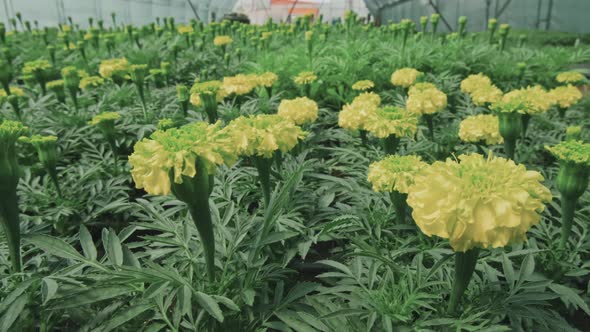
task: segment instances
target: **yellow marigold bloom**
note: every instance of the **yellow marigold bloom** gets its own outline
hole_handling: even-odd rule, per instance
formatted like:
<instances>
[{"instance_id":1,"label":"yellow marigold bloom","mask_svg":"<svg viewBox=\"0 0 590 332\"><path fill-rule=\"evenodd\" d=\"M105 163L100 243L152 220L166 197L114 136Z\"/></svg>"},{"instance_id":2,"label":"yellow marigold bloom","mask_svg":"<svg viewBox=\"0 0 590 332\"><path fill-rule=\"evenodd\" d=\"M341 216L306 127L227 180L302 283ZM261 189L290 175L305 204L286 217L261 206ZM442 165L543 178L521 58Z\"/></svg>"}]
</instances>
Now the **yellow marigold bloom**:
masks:
<instances>
[{"instance_id":1,"label":"yellow marigold bloom","mask_svg":"<svg viewBox=\"0 0 590 332\"><path fill-rule=\"evenodd\" d=\"M502 101L505 102L514 102L523 104L525 113L530 114L539 114L548 111L553 105L553 100L546 90L539 86L534 86L521 89L513 90L503 96Z\"/></svg>"},{"instance_id":2,"label":"yellow marigold bloom","mask_svg":"<svg viewBox=\"0 0 590 332\"><path fill-rule=\"evenodd\" d=\"M567 140L560 143L552 147L549 146L545 146L545 149L549 151L553 155L561 161L586 166L590 166L590 144L585 143L580 140Z\"/></svg>"},{"instance_id":3,"label":"yellow marigold bloom","mask_svg":"<svg viewBox=\"0 0 590 332\"><path fill-rule=\"evenodd\" d=\"M190 34L194 32L194 30L192 26L190 25L179 25L177 28L178 33L181 34Z\"/></svg>"},{"instance_id":4,"label":"yellow marigold bloom","mask_svg":"<svg viewBox=\"0 0 590 332\"><path fill-rule=\"evenodd\" d=\"M301 72L293 79L296 84L301 85L305 85L310 84L316 81L318 78L313 72L309 71L303 71L305 72Z\"/></svg>"},{"instance_id":5,"label":"yellow marigold bloom","mask_svg":"<svg viewBox=\"0 0 590 332\"><path fill-rule=\"evenodd\" d=\"M23 97L25 96L25 92L20 87L14 86L10 86L10 91L12 96L13 95L19 97ZM6 99L7 95L4 89L0 89L0 103L3 103Z\"/></svg>"},{"instance_id":6,"label":"yellow marigold bloom","mask_svg":"<svg viewBox=\"0 0 590 332\"><path fill-rule=\"evenodd\" d=\"M352 87L353 90L362 91L368 90L374 87L374 83L370 80L360 80L353 84Z\"/></svg>"},{"instance_id":7,"label":"yellow marigold bloom","mask_svg":"<svg viewBox=\"0 0 590 332\"><path fill-rule=\"evenodd\" d=\"M476 90L485 87L492 85L491 79L487 76L481 73L473 75L470 75L461 82L460 87L462 92L470 94Z\"/></svg>"},{"instance_id":8,"label":"yellow marigold bloom","mask_svg":"<svg viewBox=\"0 0 590 332\"><path fill-rule=\"evenodd\" d=\"M305 34L305 40L308 41L312 40L313 36L313 31L306 31Z\"/></svg>"},{"instance_id":9,"label":"yellow marigold bloom","mask_svg":"<svg viewBox=\"0 0 590 332\"><path fill-rule=\"evenodd\" d=\"M233 41L234 40L230 37L226 35L221 35L223 36L219 36L215 37L213 42L215 46L224 46L232 43Z\"/></svg>"},{"instance_id":10,"label":"yellow marigold bloom","mask_svg":"<svg viewBox=\"0 0 590 332\"><path fill-rule=\"evenodd\" d=\"M303 139L306 134L301 128L290 121L276 114L271 115L263 114L261 115L253 115L246 117L242 116L230 122L224 130L232 139L232 146L236 155L253 156L258 156L266 158L271 158L275 151L288 152L298 143L299 139Z\"/></svg>"},{"instance_id":11,"label":"yellow marigold bloom","mask_svg":"<svg viewBox=\"0 0 590 332\"><path fill-rule=\"evenodd\" d=\"M403 68L397 70L392 74L391 79L391 83L395 86L400 86L405 88L409 87L414 84L417 78L423 74L421 72L413 68Z\"/></svg>"},{"instance_id":12,"label":"yellow marigold bloom","mask_svg":"<svg viewBox=\"0 0 590 332\"><path fill-rule=\"evenodd\" d=\"M447 96L443 92L439 90L431 83L418 83L410 88L407 101L406 102L406 107L408 111L417 114L432 114L443 110L447 105Z\"/></svg>"},{"instance_id":13,"label":"yellow marigold bloom","mask_svg":"<svg viewBox=\"0 0 590 332\"><path fill-rule=\"evenodd\" d=\"M158 130L149 138L145 138L135 144L133 154L128 157L132 168L131 173L137 188L142 188L151 195L168 195L171 190L171 179L176 183L182 183L182 176L194 177L196 173L195 161L199 157L205 164L208 174L214 174L216 170L216 165L225 164L231 165L235 162L236 156L230 152L231 142L220 128L220 123L209 125L203 122L194 122L178 128L171 128L164 131Z\"/></svg>"},{"instance_id":14,"label":"yellow marigold bloom","mask_svg":"<svg viewBox=\"0 0 590 332\"><path fill-rule=\"evenodd\" d=\"M269 39L272 35L272 32L262 32L261 36L261 40L265 40Z\"/></svg>"},{"instance_id":15,"label":"yellow marigold bloom","mask_svg":"<svg viewBox=\"0 0 590 332\"><path fill-rule=\"evenodd\" d=\"M428 236L435 235L444 238L448 238L454 251L463 252L473 248L503 247L526 240L526 232L539 221L541 213L552 197L549 189L542 185L543 177L539 172L526 170L525 165L517 165L511 160L490 155L487 159L478 154L459 155L459 161L448 159L444 162L436 162L432 165L423 169L414 179L415 183L410 187L407 202L413 209L413 218L422 232Z\"/></svg>"},{"instance_id":16,"label":"yellow marigold bloom","mask_svg":"<svg viewBox=\"0 0 590 332\"><path fill-rule=\"evenodd\" d=\"M110 121L115 121L119 119L120 119L121 115L119 113L115 112L103 112L93 117L91 121L89 121L89 125L98 125L103 122Z\"/></svg>"},{"instance_id":17,"label":"yellow marigold bloom","mask_svg":"<svg viewBox=\"0 0 590 332\"><path fill-rule=\"evenodd\" d=\"M48 89L61 88L65 87L64 86L64 80L60 79L58 80L48 81L46 85Z\"/></svg>"},{"instance_id":18,"label":"yellow marigold bloom","mask_svg":"<svg viewBox=\"0 0 590 332\"><path fill-rule=\"evenodd\" d=\"M396 192L407 194L410 186L414 183L414 178L418 172L429 164L423 162L420 156L411 155L405 156L391 155L380 161L372 163L369 167L368 176L368 180L372 185L374 191L379 192L387 192L398 191Z\"/></svg>"},{"instance_id":19,"label":"yellow marigold bloom","mask_svg":"<svg viewBox=\"0 0 590 332\"><path fill-rule=\"evenodd\" d=\"M92 39L93 38L93 34L89 33L85 33L87 34L84 34L83 39L88 41Z\"/></svg>"},{"instance_id":20,"label":"yellow marigold bloom","mask_svg":"<svg viewBox=\"0 0 590 332\"><path fill-rule=\"evenodd\" d=\"M354 99L351 104L346 104L340 112L339 114L338 125L343 128L351 130L365 129L365 123L369 115L375 112L378 108L381 102L379 95L371 92L367 93L363 93L356 97Z\"/></svg>"},{"instance_id":21,"label":"yellow marigold bloom","mask_svg":"<svg viewBox=\"0 0 590 332\"><path fill-rule=\"evenodd\" d=\"M286 99L282 100L278 107L278 115L282 117L290 120L297 125L300 125L313 122L318 118L318 106L316 102L306 97L300 97L294 99L288 100Z\"/></svg>"},{"instance_id":22,"label":"yellow marigold bloom","mask_svg":"<svg viewBox=\"0 0 590 332\"><path fill-rule=\"evenodd\" d=\"M129 68L129 63L126 58L118 58L114 59L108 59L100 61L99 69L99 73L101 77L106 78L110 78L114 76L118 76L121 77L125 76L128 72Z\"/></svg>"},{"instance_id":23,"label":"yellow marigold bloom","mask_svg":"<svg viewBox=\"0 0 590 332\"><path fill-rule=\"evenodd\" d=\"M100 86L104 84L104 80L102 77L98 76L86 76L88 77L84 77L80 80L79 87L80 89L85 90L90 87L96 87Z\"/></svg>"},{"instance_id":24,"label":"yellow marigold bloom","mask_svg":"<svg viewBox=\"0 0 590 332\"><path fill-rule=\"evenodd\" d=\"M254 74L249 74L247 75L243 74L239 74L232 77L224 77L223 82L223 88L228 95L234 93L232 94L241 95L248 94L258 86L259 82L258 76Z\"/></svg>"},{"instance_id":25,"label":"yellow marigold bloom","mask_svg":"<svg viewBox=\"0 0 590 332\"><path fill-rule=\"evenodd\" d=\"M500 89L493 85L483 86L474 90L469 94L473 103L478 106L483 106L487 104L497 102L501 99L503 95Z\"/></svg>"},{"instance_id":26,"label":"yellow marigold bloom","mask_svg":"<svg viewBox=\"0 0 590 332\"><path fill-rule=\"evenodd\" d=\"M569 72L564 72L560 73L556 76L556 80L561 83L577 83L582 82L586 80L585 76L582 73L574 71L567 71Z\"/></svg>"},{"instance_id":27,"label":"yellow marigold bloom","mask_svg":"<svg viewBox=\"0 0 590 332\"><path fill-rule=\"evenodd\" d=\"M257 80L258 80L258 84L259 86L268 87L272 87L273 84L278 80L278 76L275 73L271 72L265 72L265 73L258 75Z\"/></svg>"},{"instance_id":28,"label":"yellow marigold bloom","mask_svg":"<svg viewBox=\"0 0 590 332\"><path fill-rule=\"evenodd\" d=\"M30 61L25 63L24 62L24 66L22 70L23 75L28 75L32 74L36 72L39 72L52 68L52 65L46 60L41 59L39 60Z\"/></svg>"},{"instance_id":29,"label":"yellow marigold bloom","mask_svg":"<svg viewBox=\"0 0 590 332\"><path fill-rule=\"evenodd\" d=\"M215 80L214 81L200 82L196 82L191 88L190 93L191 91L190 102L195 106L199 106L202 104L200 96L202 94L215 94L217 102L221 102L227 95L227 91L223 87L223 82Z\"/></svg>"},{"instance_id":30,"label":"yellow marigold bloom","mask_svg":"<svg viewBox=\"0 0 590 332\"><path fill-rule=\"evenodd\" d=\"M500 134L499 129L499 121L497 116L493 115L487 115L479 114L481 115L470 116L460 122L459 135L462 141L467 142L476 143L484 141L489 145L499 144L503 143L503 138Z\"/></svg>"},{"instance_id":31,"label":"yellow marigold bloom","mask_svg":"<svg viewBox=\"0 0 590 332\"><path fill-rule=\"evenodd\" d=\"M583 95L578 88L570 84L566 86L561 86L549 91L549 95L555 104L562 108L568 108L574 105L582 99Z\"/></svg>"},{"instance_id":32,"label":"yellow marigold bloom","mask_svg":"<svg viewBox=\"0 0 590 332\"><path fill-rule=\"evenodd\" d=\"M364 124L364 128L378 138L385 138L391 135L395 135L397 137L410 137L416 134L418 122L418 115L400 108L392 106L388 106L380 108L369 114Z\"/></svg>"}]
</instances>

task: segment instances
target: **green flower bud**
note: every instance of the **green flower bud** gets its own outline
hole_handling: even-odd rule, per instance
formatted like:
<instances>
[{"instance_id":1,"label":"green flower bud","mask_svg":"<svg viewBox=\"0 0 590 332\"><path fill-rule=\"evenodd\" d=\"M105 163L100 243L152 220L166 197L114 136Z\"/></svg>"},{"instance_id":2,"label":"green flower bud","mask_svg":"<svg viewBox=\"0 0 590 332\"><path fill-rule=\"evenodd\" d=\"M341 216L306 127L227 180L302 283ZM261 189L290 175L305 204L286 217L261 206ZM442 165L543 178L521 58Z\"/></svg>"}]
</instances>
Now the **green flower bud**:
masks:
<instances>
[{"instance_id":1,"label":"green flower bud","mask_svg":"<svg viewBox=\"0 0 590 332\"><path fill-rule=\"evenodd\" d=\"M168 118L164 118L159 120L157 126L158 130L164 131L176 127L174 120Z\"/></svg>"},{"instance_id":2,"label":"green flower bud","mask_svg":"<svg viewBox=\"0 0 590 332\"><path fill-rule=\"evenodd\" d=\"M570 126L566 128L566 139L567 141L574 140L582 140L582 127L580 126Z\"/></svg>"},{"instance_id":3,"label":"green flower bud","mask_svg":"<svg viewBox=\"0 0 590 332\"><path fill-rule=\"evenodd\" d=\"M133 82L137 84L143 84L146 76L148 72L148 66L145 64L140 64L138 65L131 65L130 68L130 75Z\"/></svg>"},{"instance_id":4,"label":"green flower bud","mask_svg":"<svg viewBox=\"0 0 590 332\"><path fill-rule=\"evenodd\" d=\"M15 145L18 138L26 133L28 128L21 123L16 121L5 120L0 125L0 197L3 197L0 201L0 219L8 245L11 262L12 262L13 272L19 272L21 269L20 246L20 226L18 206L16 191L20 174Z\"/></svg>"},{"instance_id":5,"label":"green flower bud","mask_svg":"<svg viewBox=\"0 0 590 332\"><path fill-rule=\"evenodd\" d=\"M177 94L177 98L179 102L189 101L190 95L189 90L187 86L182 84L180 84L176 86Z\"/></svg>"}]
</instances>

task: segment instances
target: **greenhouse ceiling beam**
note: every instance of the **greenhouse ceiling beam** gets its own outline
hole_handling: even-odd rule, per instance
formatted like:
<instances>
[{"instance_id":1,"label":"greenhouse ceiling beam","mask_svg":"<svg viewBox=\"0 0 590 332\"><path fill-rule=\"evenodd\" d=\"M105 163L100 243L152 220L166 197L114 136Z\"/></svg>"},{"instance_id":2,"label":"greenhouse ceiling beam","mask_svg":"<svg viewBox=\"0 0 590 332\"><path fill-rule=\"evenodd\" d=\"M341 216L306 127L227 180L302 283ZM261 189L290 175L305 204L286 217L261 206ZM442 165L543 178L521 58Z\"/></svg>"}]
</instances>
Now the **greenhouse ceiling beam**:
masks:
<instances>
[{"instance_id":1,"label":"greenhouse ceiling beam","mask_svg":"<svg viewBox=\"0 0 590 332\"><path fill-rule=\"evenodd\" d=\"M430 6L434 9L436 13L440 15L440 17L445 25L449 30L449 31L453 31L452 27L451 26L443 15L438 7L439 6L435 4L433 0L429 0L429 2Z\"/></svg>"},{"instance_id":2,"label":"greenhouse ceiling beam","mask_svg":"<svg viewBox=\"0 0 590 332\"><path fill-rule=\"evenodd\" d=\"M191 9L193 12L197 20L201 20L196 9L192 3L192 1L191 0L187 0L187 2L191 8Z\"/></svg>"}]
</instances>

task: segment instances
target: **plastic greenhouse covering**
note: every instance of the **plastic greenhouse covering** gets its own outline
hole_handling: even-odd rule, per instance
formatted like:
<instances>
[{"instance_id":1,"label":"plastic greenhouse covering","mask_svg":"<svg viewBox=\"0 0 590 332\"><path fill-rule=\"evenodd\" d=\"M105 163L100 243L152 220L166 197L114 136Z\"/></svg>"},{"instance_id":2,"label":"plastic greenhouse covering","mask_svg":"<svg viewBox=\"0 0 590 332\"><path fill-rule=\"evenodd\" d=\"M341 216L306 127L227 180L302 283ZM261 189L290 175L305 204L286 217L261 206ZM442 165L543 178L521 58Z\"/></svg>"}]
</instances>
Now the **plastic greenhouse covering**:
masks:
<instances>
[{"instance_id":1,"label":"plastic greenhouse covering","mask_svg":"<svg viewBox=\"0 0 590 332\"><path fill-rule=\"evenodd\" d=\"M469 17L468 26L469 31L477 31L485 29L487 18L495 17L504 23L509 23L513 28L530 29L535 29L584 33L590 33L590 24L587 19L590 12L590 0L365 0L366 5L375 18L381 22L398 21L404 18L409 18L417 21L421 16L433 14L438 10L444 19L439 28L455 30L458 17L463 15Z\"/></svg>"},{"instance_id":2,"label":"plastic greenhouse covering","mask_svg":"<svg viewBox=\"0 0 590 332\"><path fill-rule=\"evenodd\" d=\"M231 12L236 0L189 0L168 0L0 0L0 17L5 23L19 11L28 20L37 20L41 26L53 25L66 22L68 16L74 17L76 22L85 25L89 16L98 19L103 19L106 25L111 24L111 13L115 11L117 22L121 23L138 25L150 23L157 17L174 17L177 21L182 22L195 18L205 21L209 21L213 18L220 18L225 14Z\"/></svg>"}]
</instances>

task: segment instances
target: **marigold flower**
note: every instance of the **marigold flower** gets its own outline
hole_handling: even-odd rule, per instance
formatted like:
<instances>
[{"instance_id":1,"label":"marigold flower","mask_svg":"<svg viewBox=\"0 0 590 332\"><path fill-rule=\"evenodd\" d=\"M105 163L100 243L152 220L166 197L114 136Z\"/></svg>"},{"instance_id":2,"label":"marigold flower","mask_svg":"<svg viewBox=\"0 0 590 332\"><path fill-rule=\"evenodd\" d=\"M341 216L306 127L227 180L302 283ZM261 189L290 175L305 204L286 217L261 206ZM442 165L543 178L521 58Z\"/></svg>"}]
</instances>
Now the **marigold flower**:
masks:
<instances>
[{"instance_id":1,"label":"marigold flower","mask_svg":"<svg viewBox=\"0 0 590 332\"><path fill-rule=\"evenodd\" d=\"M568 140L560 143L552 147L548 146L545 146L546 149L557 158L562 161L588 166L590 166L590 144L585 143L579 140Z\"/></svg>"},{"instance_id":2,"label":"marigold flower","mask_svg":"<svg viewBox=\"0 0 590 332\"><path fill-rule=\"evenodd\" d=\"M30 61L25 63L22 71L24 76L25 75L29 75L45 71L46 70L52 68L52 66L48 61L43 59L39 59L39 60Z\"/></svg>"},{"instance_id":3,"label":"marigold flower","mask_svg":"<svg viewBox=\"0 0 590 332\"><path fill-rule=\"evenodd\" d=\"M346 104L340 112L338 118L338 125L343 128L351 130L365 129L365 123L368 116L376 111L381 102L381 98L376 94L372 92L367 93L363 93L356 97L350 104Z\"/></svg>"},{"instance_id":4,"label":"marigold flower","mask_svg":"<svg viewBox=\"0 0 590 332\"><path fill-rule=\"evenodd\" d=\"M361 91L369 90L374 87L374 83L370 80L361 80L356 82L352 85L352 89L354 90Z\"/></svg>"},{"instance_id":5,"label":"marigold flower","mask_svg":"<svg viewBox=\"0 0 590 332\"><path fill-rule=\"evenodd\" d=\"M120 119L121 115L119 113L115 112L104 112L94 116L88 124L96 126L101 124L105 122L113 122L119 119Z\"/></svg>"},{"instance_id":6,"label":"marigold flower","mask_svg":"<svg viewBox=\"0 0 590 332\"><path fill-rule=\"evenodd\" d=\"M300 97L294 99L288 100L286 99L282 100L278 107L278 115L282 117L290 120L297 125L300 125L313 122L318 118L318 106L316 102L306 97Z\"/></svg>"},{"instance_id":7,"label":"marigold flower","mask_svg":"<svg viewBox=\"0 0 590 332\"><path fill-rule=\"evenodd\" d=\"M223 36L219 36L215 37L213 42L215 46L224 46L232 43L233 41L234 40L230 37L226 35L221 35Z\"/></svg>"},{"instance_id":8,"label":"marigold flower","mask_svg":"<svg viewBox=\"0 0 590 332\"><path fill-rule=\"evenodd\" d=\"M237 155L252 156L258 156L266 158L271 158L275 151L288 152L298 143L299 139L303 139L306 134L301 128L290 121L278 115L271 115L264 114L245 117L243 116L231 121L224 130L228 135L232 137L232 144L234 151Z\"/></svg>"},{"instance_id":9,"label":"marigold flower","mask_svg":"<svg viewBox=\"0 0 590 332\"><path fill-rule=\"evenodd\" d=\"M178 33L182 35L186 34L190 34L194 32L194 30L192 26L190 25L179 25L177 28Z\"/></svg>"},{"instance_id":10,"label":"marigold flower","mask_svg":"<svg viewBox=\"0 0 590 332\"><path fill-rule=\"evenodd\" d=\"M415 183L409 189L408 203L413 209L414 220L423 233L429 236L435 235L444 238L448 238L454 251L464 252L474 248L502 247L526 240L526 232L539 221L541 212L546 208L544 204L552 199L550 190L542 185L543 177L539 172L526 170L525 166L516 164L511 160L490 155L487 159L478 154L459 155L459 161L448 159L444 162L436 162L432 165L423 169L414 179Z\"/></svg>"},{"instance_id":11,"label":"marigold flower","mask_svg":"<svg viewBox=\"0 0 590 332\"><path fill-rule=\"evenodd\" d=\"M398 137L411 137L417 132L418 117L416 114L394 106L386 106L381 108L380 108L369 114L364 124L364 128L378 138L385 138L391 135Z\"/></svg>"},{"instance_id":12,"label":"marigold flower","mask_svg":"<svg viewBox=\"0 0 590 332\"><path fill-rule=\"evenodd\" d=\"M228 95L231 94L242 95L250 93L253 90L259 85L259 80L257 75L253 74L249 74L247 75L243 74L239 74L232 77L224 77L223 82L223 88Z\"/></svg>"},{"instance_id":13,"label":"marigold flower","mask_svg":"<svg viewBox=\"0 0 590 332\"><path fill-rule=\"evenodd\" d=\"M492 85L491 79L487 76L481 73L478 74L470 75L468 77L461 81L460 87L462 92L470 94L476 90L485 87Z\"/></svg>"},{"instance_id":14,"label":"marigold flower","mask_svg":"<svg viewBox=\"0 0 590 332\"><path fill-rule=\"evenodd\" d=\"M413 68L403 68L397 70L392 74L391 79L391 83L395 86L400 86L405 88L409 87L415 83L417 78L423 74L421 72Z\"/></svg>"},{"instance_id":15,"label":"marigold flower","mask_svg":"<svg viewBox=\"0 0 590 332\"><path fill-rule=\"evenodd\" d=\"M499 129L499 121L497 116L493 115L482 115L469 116L460 123L459 136L463 141L467 142L476 143L484 141L489 145L499 144L503 143L503 138L500 134Z\"/></svg>"},{"instance_id":16,"label":"marigold flower","mask_svg":"<svg viewBox=\"0 0 590 332\"><path fill-rule=\"evenodd\" d=\"M258 85L260 86L267 87L272 87L273 84L278 80L278 76L275 73L271 72L266 72L257 76Z\"/></svg>"},{"instance_id":17,"label":"marigold flower","mask_svg":"<svg viewBox=\"0 0 590 332\"><path fill-rule=\"evenodd\" d=\"M549 91L550 98L552 99L555 104L562 108L568 108L574 105L582 99L583 95L578 88L570 84L566 85L568 86L563 86L557 87Z\"/></svg>"},{"instance_id":18,"label":"marigold flower","mask_svg":"<svg viewBox=\"0 0 590 332\"><path fill-rule=\"evenodd\" d=\"M443 92L439 90L431 83L418 83L410 88L408 94L408 98L406 102L406 107L408 111L417 114L433 114L442 110L447 106L447 96Z\"/></svg>"},{"instance_id":19,"label":"marigold flower","mask_svg":"<svg viewBox=\"0 0 590 332\"><path fill-rule=\"evenodd\" d=\"M548 111L553 105L553 100L546 90L539 86L535 86L514 90L509 92L502 97L502 102L512 102L521 103L524 107L524 112L527 114L539 114Z\"/></svg>"},{"instance_id":20,"label":"marigold flower","mask_svg":"<svg viewBox=\"0 0 590 332\"><path fill-rule=\"evenodd\" d=\"M142 188L151 195L168 195L171 190L171 180L179 184L183 183L182 176L194 177L196 173L195 161L199 157L204 163L208 174L214 174L216 170L216 165L226 164L230 165L235 162L236 156L230 152L230 141L220 128L220 123L210 125L203 122L194 122L178 128L172 128L165 131L158 130L149 138L145 138L135 144L133 154L128 157L132 168L131 173L137 188Z\"/></svg>"},{"instance_id":21,"label":"marigold flower","mask_svg":"<svg viewBox=\"0 0 590 332\"><path fill-rule=\"evenodd\" d=\"M129 63L126 58L118 58L114 59L101 60L99 67L99 73L101 77L106 78L110 78L114 76L123 77L128 73L129 69Z\"/></svg>"},{"instance_id":22,"label":"marigold flower","mask_svg":"<svg viewBox=\"0 0 590 332\"><path fill-rule=\"evenodd\" d=\"M293 79L296 84L301 85L305 85L310 84L314 82L318 79L317 75L314 74L314 72L308 71L303 71L305 72L301 72Z\"/></svg>"},{"instance_id":23,"label":"marigold flower","mask_svg":"<svg viewBox=\"0 0 590 332\"><path fill-rule=\"evenodd\" d=\"M10 89L11 95L19 97L23 97L25 96L25 92L20 87L14 86L10 86ZM6 91L2 89L0 89L0 104L6 101L6 99L8 96L6 93Z\"/></svg>"},{"instance_id":24,"label":"marigold flower","mask_svg":"<svg viewBox=\"0 0 590 332\"><path fill-rule=\"evenodd\" d=\"M227 91L223 87L223 83L220 81L214 80L212 81L200 82L196 82L191 88L190 93L191 91L190 101L192 105L198 106L202 105L201 95L216 95L216 102L221 102L227 95Z\"/></svg>"},{"instance_id":25,"label":"marigold flower","mask_svg":"<svg viewBox=\"0 0 590 332\"><path fill-rule=\"evenodd\" d=\"M85 90L86 90L90 87L96 87L100 86L104 84L104 80L102 77L98 76L87 76L89 77L84 77L80 80L79 87L80 89Z\"/></svg>"},{"instance_id":26,"label":"marigold flower","mask_svg":"<svg viewBox=\"0 0 590 332\"><path fill-rule=\"evenodd\" d=\"M473 103L478 106L483 106L487 104L495 103L501 99L503 95L502 91L494 85L490 85L488 86L483 86L471 92L470 96Z\"/></svg>"},{"instance_id":27,"label":"marigold flower","mask_svg":"<svg viewBox=\"0 0 590 332\"><path fill-rule=\"evenodd\" d=\"M379 192L389 192L396 191L407 195L409 187L414 183L414 178L418 172L429 164L423 162L420 156L410 155L406 156L390 155L382 160L372 163L369 167L368 176L368 180L372 185L374 191Z\"/></svg>"},{"instance_id":28,"label":"marigold flower","mask_svg":"<svg viewBox=\"0 0 590 332\"><path fill-rule=\"evenodd\" d=\"M574 71L567 71L569 72L564 72L560 73L556 76L556 80L561 83L578 83L586 81L586 78L582 73Z\"/></svg>"}]
</instances>

